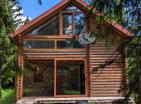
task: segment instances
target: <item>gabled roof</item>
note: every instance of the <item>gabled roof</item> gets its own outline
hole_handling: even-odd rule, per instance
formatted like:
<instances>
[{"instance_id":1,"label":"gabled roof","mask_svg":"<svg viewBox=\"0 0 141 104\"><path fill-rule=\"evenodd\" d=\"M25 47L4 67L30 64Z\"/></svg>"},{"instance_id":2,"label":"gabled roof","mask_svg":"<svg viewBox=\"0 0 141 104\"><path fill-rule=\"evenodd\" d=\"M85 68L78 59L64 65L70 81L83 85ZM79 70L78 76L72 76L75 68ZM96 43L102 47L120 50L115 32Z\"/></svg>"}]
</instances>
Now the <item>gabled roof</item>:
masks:
<instances>
[{"instance_id":1,"label":"gabled roof","mask_svg":"<svg viewBox=\"0 0 141 104\"><path fill-rule=\"evenodd\" d=\"M39 24L47 18L45 17L47 17L52 14L59 9L67 4L72 2L78 5L82 8L86 9L90 9L90 7L87 3L82 0L62 0L62 1L47 11L36 18L20 28L13 33L9 35L13 38L18 35L22 34L26 31L30 29L31 27L35 27ZM133 33L132 33L126 29L122 26L113 21L109 22L106 22L109 24L119 31L124 34L125 37L129 37L133 36ZM100 14L101 13L95 12L94 12L98 17ZM94 11L96 11L95 9Z\"/></svg>"}]
</instances>

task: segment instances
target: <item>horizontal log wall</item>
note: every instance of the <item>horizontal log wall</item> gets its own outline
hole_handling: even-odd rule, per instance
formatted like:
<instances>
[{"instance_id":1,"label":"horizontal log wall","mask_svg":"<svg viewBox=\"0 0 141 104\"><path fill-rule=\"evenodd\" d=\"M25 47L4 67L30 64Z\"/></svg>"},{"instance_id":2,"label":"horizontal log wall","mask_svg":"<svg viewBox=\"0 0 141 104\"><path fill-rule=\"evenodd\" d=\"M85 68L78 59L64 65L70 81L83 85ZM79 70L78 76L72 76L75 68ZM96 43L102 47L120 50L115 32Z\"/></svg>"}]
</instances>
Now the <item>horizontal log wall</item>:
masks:
<instances>
[{"instance_id":1,"label":"horizontal log wall","mask_svg":"<svg viewBox=\"0 0 141 104\"><path fill-rule=\"evenodd\" d=\"M106 42L102 41L98 41L94 44L89 46L89 57L90 75L90 96L93 97L107 97L122 96L122 92L123 78L123 73L124 65L121 55L122 57L121 53L118 52L117 49L119 46L120 42L112 43L114 42L108 42L108 44ZM117 62L113 62L112 64L107 64L106 66L105 62L109 62L109 61L113 59L116 58ZM99 66L103 66L103 68L101 67ZM107 46L105 45L107 44Z\"/></svg>"},{"instance_id":2,"label":"horizontal log wall","mask_svg":"<svg viewBox=\"0 0 141 104\"><path fill-rule=\"evenodd\" d=\"M29 50L25 50L24 53L27 58L32 58L32 59L36 58L34 59L39 58L37 59L42 58L40 59L45 58L47 58L45 59L50 58L86 58L87 54L86 50L84 49L82 49L78 50L80 49L72 50L37 50L27 49Z\"/></svg>"}]
</instances>

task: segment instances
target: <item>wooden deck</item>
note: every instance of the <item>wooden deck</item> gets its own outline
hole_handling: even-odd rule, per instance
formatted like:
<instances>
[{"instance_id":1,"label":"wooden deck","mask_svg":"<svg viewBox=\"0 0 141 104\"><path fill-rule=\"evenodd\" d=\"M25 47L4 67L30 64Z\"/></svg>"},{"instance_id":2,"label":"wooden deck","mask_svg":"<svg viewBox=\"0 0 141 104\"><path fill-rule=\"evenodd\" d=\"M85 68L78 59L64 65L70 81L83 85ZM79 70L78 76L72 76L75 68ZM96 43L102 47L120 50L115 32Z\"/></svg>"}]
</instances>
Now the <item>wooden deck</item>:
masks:
<instances>
[{"instance_id":1,"label":"wooden deck","mask_svg":"<svg viewBox=\"0 0 141 104\"><path fill-rule=\"evenodd\" d=\"M84 97L70 98L59 98L45 97L27 97L25 98L26 97L22 98L19 100L18 100L17 104L49 104L53 103L51 104L56 103L62 103L66 104L71 103L76 103L82 101L84 101L88 103L97 102L104 103L102 102L110 104L111 103L116 101L120 101L124 99L124 97Z\"/></svg>"}]
</instances>

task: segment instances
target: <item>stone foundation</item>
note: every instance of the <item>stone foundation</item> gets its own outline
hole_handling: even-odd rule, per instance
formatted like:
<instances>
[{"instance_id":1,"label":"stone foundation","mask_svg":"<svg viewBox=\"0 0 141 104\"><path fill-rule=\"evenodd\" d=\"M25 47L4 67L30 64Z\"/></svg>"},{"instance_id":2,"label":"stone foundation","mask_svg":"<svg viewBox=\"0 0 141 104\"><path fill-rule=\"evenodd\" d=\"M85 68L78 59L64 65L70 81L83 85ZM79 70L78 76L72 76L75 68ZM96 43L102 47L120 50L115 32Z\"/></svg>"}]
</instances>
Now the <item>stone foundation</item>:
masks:
<instances>
[{"instance_id":1,"label":"stone foundation","mask_svg":"<svg viewBox=\"0 0 141 104\"><path fill-rule=\"evenodd\" d=\"M55 103L59 104L57 103L64 104L124 104L123 99L125 98L121 97L81 97L79 98L23 98L18 100L16 104L57 104ZM128 104L134 104L132 99L131 101L130 99L130 103Z\"/></svg>"}]
</instances>

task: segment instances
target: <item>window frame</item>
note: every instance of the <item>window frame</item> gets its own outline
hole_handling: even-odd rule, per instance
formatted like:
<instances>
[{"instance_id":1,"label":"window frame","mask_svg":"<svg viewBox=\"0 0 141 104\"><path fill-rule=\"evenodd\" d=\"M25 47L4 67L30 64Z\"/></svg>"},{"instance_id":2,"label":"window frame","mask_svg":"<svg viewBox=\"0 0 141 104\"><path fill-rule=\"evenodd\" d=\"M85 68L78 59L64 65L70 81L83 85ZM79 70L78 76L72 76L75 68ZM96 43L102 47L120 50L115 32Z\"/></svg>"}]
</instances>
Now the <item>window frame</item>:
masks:
<instances>
[{"instance_id":1,"label":"window frame","mask_svg":"<svg viewBox=\"0 0 141 104\"><path fill-rule=\"evenodd\" d=\"M54 78L53 83L53 91L54 89L53 93L54 92L52 97L87 97L88 95L88 70L87 72L88 68L87 61L85 58L54 58L48 59L48 58L45 60L51 60L52 61L53 59L53 68L54 66L53 70L54 74L53 72L53 80ZM75 61L73 60L78 61L83 61L84 65L84 80L85 78L84 82L85 86L85 89L84 92L85 90L84 94L69 95L65 95L57 94L57 88L56 90L57 86L57 65L58 61ZM40 59L34 59L36 60L32 59L26 58L26 60L31 61L43 61ZM23 89L22 94L25 98L27 96L24 96L24 86ZM39 97L45 97L43 96L36 96ZM25 67L25 63L23 66ZM24 79L23 81L25 81Z\"/></svg>"},{"instance_id":2,"label":"window frame","mask_svg":"<svg viewBox=\"0 0 141 104\"><path fill-rule=\"evenodd\" d=\"M60 41L65 41L67 39L72 39L72 37L68 37L70 38L56 38L52 39L54 38L46 39L35 39L37 38L33 39L24 39L23 44L24 45L24 41L53 41L54 43L54 48L27 48L24 46L24 50L69 50L67 51L72 50L79 50L77 49L82 50L86 50L87 47L85 46L81 48L58 48L58 46L57 42ZM76 39L78 39L77 37Z\"/></svg>"},{"instance_id":3,"label":"window frame","mask_svg":"<svg viewBox=\"0 0 141 104\"><path fill-rule=\"evenodd\" d=\"M73 11L65 11L61 10L60 12L54 15L54 16L58 16L59 20L59 34L55 35L34 35L30 34L29 35L30 31L27 36L26 34L24 35L23 36L23 43L24 45L24 41L54 41L55 47L50 49L44 48L25 48L23 49L30 50L32 49L37 50L41 49L50 50L57 50L55 49L60 50L67 50L65 49L69 50L68 49L74 50L81 49L79 50L84 50L88 47L86 46L83 47L85 48L57 48L57 41L59 40L70 39L74 38L75 39L79 39L79 35L76 35L74 34L75 30L75 15L78 14L84 14L85 17L86 15L86 13L82 11L78 11L80 12L76 11L75 12ZM63 32L63 15L66 14L72 15L72 34L70 35L66 35L68 34L64 35ZM86 27L87 23L86 25L86 20L84 20L84 28L86 31ZM47 21L51 18L49 18L45 21Z\"/></svg>"},{"instance_id":4,"label":"window frame","mask_svg":"<svg viewBox=\"0 0 141 104\"><path fill-rule=\"evenodd\" d=\"M61 13L62 19L61 17L62 21L62 22L60 22L62 25L61 24L62 28L62 32L63 31L63 15L66 15L64 14L68 15L72 15L72 36L76 35L75 32L75 16L78 14L84 14L85 17L87 15L83 12L76 12L66 11L62 11ZM84 18L84 29L86 32L86 20ZM62 34L64 35L62 36L66 35L68 34ZM68 36L69 36L70 35L68 35Z\"/></svg>"},{"instance_id":5,"label":"window frame","mask_svg":"<svg viewBox=\"0 0 141 104\"><path fill-rule=\"evenodd\" d=\"M55 47L55 43L56 45L55 40L44 40L46 41L40 40L24 40L23 42L25 50L26 49L54 49ZM25 44L25 42L44 42L48 42L48 45L49 47L40 48L36 47L38 48L31 48L33 47L29 48L31 47L26 47ZM52 46L54 47L50 47L51 41L53 43ZM36 44L38 43L34 43ZM44 43L44 44L45 44L46 43Z\"/></svg>"}]
</instances>

